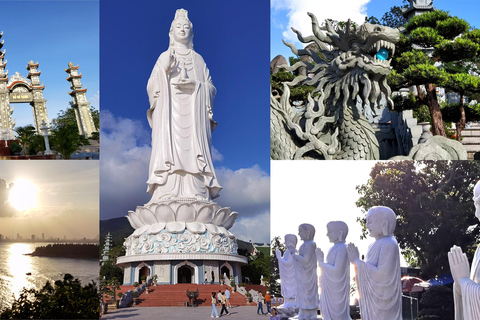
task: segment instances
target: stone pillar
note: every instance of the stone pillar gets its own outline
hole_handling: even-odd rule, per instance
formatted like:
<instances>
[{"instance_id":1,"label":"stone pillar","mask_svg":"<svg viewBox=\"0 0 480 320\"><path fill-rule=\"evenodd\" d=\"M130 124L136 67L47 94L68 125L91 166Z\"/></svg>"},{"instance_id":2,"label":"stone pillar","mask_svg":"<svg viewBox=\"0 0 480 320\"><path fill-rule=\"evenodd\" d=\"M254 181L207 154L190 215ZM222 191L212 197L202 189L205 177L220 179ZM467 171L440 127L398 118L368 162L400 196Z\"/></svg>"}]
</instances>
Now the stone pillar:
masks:
<instances>
[{"instance_id":1,"label":"stone pillar","mask_svg":"<svg viewBox=\"0 0 480 320\"><path fill-rule=\"evenodd\" d=\"M74 66L71 61L68 65L69 68L64 70L70 75L67 79L70 83L72 91L69 94L73 100L71 105L75 112L79 133L83 135L88 138L91 137L92 133L96 131L92 115L90 108L90 104L87 100L86 95L87 88L82 88L81 80L82 74L79 74L78 71L79 66Z\"/></svg>"},{"instance_id":2,"label":"stone pillar","mask_svg":"<svg viewBox=\"0 0 480 320\"><path fill-rule=\"evenodd\" d=\"M42 134L41 132L42 122L44 121L49 128L49 122L46 105L46 100L44 99L43 92L45 86L40 83L39 77L41 73L38 69L39 63L35 63L31 60L28 64L26 68L29 72L26 78L30 79L33 97L33 101L31 103L34 120L34 124L38 135Z\"/></svg>"}]
</instances>

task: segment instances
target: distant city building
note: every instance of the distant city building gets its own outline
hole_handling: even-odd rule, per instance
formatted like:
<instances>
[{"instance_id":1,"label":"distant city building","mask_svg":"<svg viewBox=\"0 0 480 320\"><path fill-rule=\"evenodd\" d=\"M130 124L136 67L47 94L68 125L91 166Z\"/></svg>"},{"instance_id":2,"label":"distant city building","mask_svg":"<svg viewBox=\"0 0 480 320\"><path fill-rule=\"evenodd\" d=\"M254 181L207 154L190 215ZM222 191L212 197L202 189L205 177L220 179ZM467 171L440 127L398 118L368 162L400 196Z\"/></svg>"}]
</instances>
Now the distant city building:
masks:
<instances>
[{"instance_id":1,"label":"distant city building","mask_svg":"<svg viewBox=\"0 0 480 320\"><path fill-rule=\"evenodd\" d=\"M42 233L42 240L45 240L45 235L46 234Z\"/></svg>"},{"instance_id":2,"label":"distant city building","mask_svg":"<svg viewBox=\"0 0 480 320\"><path fill-rule=\"evenodd\" d=\"M35 235L31 235L31 241L35 241L36 237Z\"/></svg>"}]
</instances>

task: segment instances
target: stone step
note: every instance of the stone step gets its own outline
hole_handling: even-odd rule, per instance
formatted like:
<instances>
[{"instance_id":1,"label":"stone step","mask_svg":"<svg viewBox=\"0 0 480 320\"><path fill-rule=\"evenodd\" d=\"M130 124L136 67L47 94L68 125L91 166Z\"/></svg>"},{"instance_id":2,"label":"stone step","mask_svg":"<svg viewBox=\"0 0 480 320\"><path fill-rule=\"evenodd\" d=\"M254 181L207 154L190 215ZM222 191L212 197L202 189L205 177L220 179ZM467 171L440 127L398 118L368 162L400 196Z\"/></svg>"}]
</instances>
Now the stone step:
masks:
<instances>
[{"instance_id":1,"label":"stone step","mask_svg":"<svg viewBox=\"0 0 480 320\"><path fill-rule=\"evenodd\" d=\"M480 146L480 136L463 136L462 134L462 144L467 145L475 144L479 144Z\"/></svg>"},{"instance_id":2,"label":"stone step","mask_svg":"<svg viewBox=\"0 0 480 320\"><path fill-rule=\"evenodd\" d=\"M467 129L463 130L461 134L463 137L472 136L476 136L480 137L480 128L478 129Z\"/></svg>"}]
</instances>

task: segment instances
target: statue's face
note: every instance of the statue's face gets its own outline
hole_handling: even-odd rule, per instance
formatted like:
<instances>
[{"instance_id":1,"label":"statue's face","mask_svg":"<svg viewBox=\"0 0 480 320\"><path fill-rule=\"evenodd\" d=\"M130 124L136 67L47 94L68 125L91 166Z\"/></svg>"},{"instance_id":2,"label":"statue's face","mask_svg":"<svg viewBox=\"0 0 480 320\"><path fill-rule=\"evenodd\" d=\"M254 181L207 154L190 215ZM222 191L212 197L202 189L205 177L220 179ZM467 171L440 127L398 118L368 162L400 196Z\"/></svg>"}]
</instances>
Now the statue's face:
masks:
<instances>
[{"instance_id":1,"label":"statue's face","mask_svg":"<svg viewBox=\"0 0 480 320\"><path fill-rule=\"evenodd\" d=\"M376 238L384 236L383 235L382 228L381 223L382 225L382 219L381 215L377 214L376 214L370 210L367 214L366 220L366 226L369 232L369 236Z\"/></svg>"},{"instance_id":2,"label":"statue's face","mask_svg":"<svg viewBox=\"0 0 480 320\"><path fill-rule=\"evenodd\" d=\"M328 237L330 242L333 243L335 243L339 241L340 235L340 230L333 225L327 225L327 237Z\"/></svg>"},{"instance_id":3,"label":"statue's face","mask_svg":"<svg viewBox=\"0 0 480 320\"><path fill-rule=\"evenodd\" d=\"M299 233L298 233L300 237L301 240L306 241L304 240L309 240L309 234L310 234L309 230L303 227L299 227Z\"/></svg>"},{"instance_id":4,"label":"statue's face","mask_svg":"<svg viewBox=\"0 0 480 320\"><path fill-rule=\"evenodd\" d=\"M173 26L173 36L175 41L177 42L184 43L188 43L190 40L190 35L191 31L190 26L190 22L185 19L181 18L174 21Z\"/></svg>"}]
</instances>

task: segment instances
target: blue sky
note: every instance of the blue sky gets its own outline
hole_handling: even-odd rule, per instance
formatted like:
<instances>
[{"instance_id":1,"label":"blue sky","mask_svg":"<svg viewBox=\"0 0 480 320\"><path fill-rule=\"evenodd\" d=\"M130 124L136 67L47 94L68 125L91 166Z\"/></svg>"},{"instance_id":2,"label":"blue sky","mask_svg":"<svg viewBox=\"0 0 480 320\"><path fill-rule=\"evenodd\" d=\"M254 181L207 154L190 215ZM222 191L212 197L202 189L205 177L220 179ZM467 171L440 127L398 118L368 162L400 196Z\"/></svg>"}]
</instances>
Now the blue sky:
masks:
<instances>
[{"instance_id":1,"label":"blue sky","mask_svg":"<svg viewBox=\"0 0 480 320\"><path fill-rule=\"evenodd\" d=\"M2 50L6 50L7 69L10 77L19 71L24 78L29 73L26 69L27 63L31 60L39 63L40 77L41 83L45 85L44 96L47 101L47 108L49 119L55 118L60 110L65 110L69 105L71 98L68 94L70 86L66 79L68 75L64 70L68 67L68 63L72 62L80 67L79 71L83 74L82 83L87 89L87 99L97 110L99 106L99 5L98 0L66 1L28 1L22 0L10 1L0 0L1 16L0 31L4 32L2 39L4 43ZM16 126L22 126L34 123L31 106L27 103L15 104L13 116L16 120Z\"/></svg>"},{"instance_id":2,"label":"blue sky","mask_svg":"<svg viewBox=\"0 0 480 320\"><path fill-rule=\"evenodd\" d=\"M213 106L214 118L219 124L213 133L214 163L219 182L224 188L216 200L221 206L228 206L240 214L231 231L240 239L269 242L269 166L270 162L269 109L269 2L264 0L230 1L219 0L211 1L136 1L134 6L131 1L101 0L101 102L102 106L101 121L101 219L126 216L127 211L145 203L149 200L146 190L151 132L145 115L149 107L146 87L151 71L159 55L168 48L169 39L168 34L176 9L184 8L189 11L189 17L193 24L194 38L194 49L204 58L217 91Z\"/></svg>"},{"instance_id":3,"label":"blue sky","mask_svg":"<svg viewBox=\"0 0 480 320\"><path fill-rule=\"evenodd\" d=\"M311 25L311 21L309 17L306 13L308 11L315 14L319 22L329 18L336 20L345 21L349 19L361 23L364 21L365 16L375 16L379 19L394 6L402 6L403 2L399 0L337 0L333 1L319 0L271 0L272 11L271 12L271 59L280 54L287 58L294 55L289 48L282 43L282 38L291 42L295 40L296 47L299 49L300 45L290 28L292 26L301 31L305 37L312 34ZM434 0L433 4L435 8L450 12L450 14L466 20L473 27L480 28L480 18L478 14L480 7L478 0L459 0L455 1L447 0Z\"/></svg>"}]
</instances>

